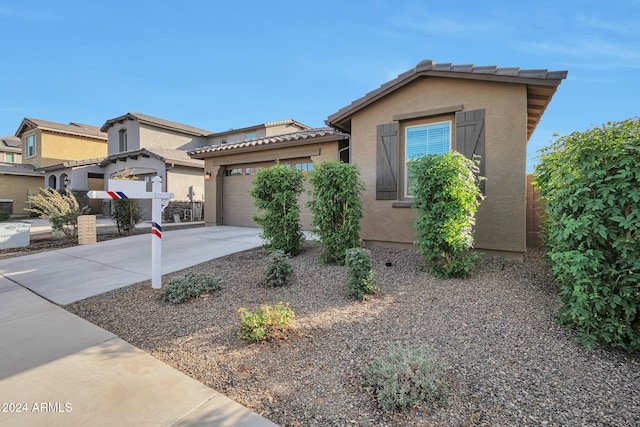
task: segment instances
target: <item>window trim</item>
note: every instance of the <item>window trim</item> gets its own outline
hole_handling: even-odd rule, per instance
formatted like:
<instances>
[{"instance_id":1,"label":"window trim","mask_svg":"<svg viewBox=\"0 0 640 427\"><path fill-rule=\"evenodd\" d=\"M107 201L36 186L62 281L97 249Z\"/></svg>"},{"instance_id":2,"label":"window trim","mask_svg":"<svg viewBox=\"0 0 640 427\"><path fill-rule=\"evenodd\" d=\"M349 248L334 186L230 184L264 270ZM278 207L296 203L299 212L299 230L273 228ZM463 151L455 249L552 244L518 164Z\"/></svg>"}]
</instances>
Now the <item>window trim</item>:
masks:
<instances>
[{"instance_id":1,"label":"window trim","mask_svg":"<svg viewBox=\"0 0 640 427\"><path fill-rule=\"evenodd\" d=\"M119 140L119 152L124 152L128 150L128 141L127 130L126 128L122 128L118 130Z\"/></svg>"},{"instance_id":2,"label":"window trim","mask_svg":"<svg viewBox=\"0 0 640 427\"><path fill-rule=\"evenodd\" d=\"M403 192L402 190L403 199L413 200L413 196L409 194L409 177L408 168L407 149L407 134L409 129L419 127L429 127L446 123L448 126L449 153L452 149L453 139L453 120L449 119L419 124L405 125L404 127L402 145L403 154L402 158L403 166L402 164L403 181Z\"/></svg>"},{"instance_id":3,"label":"window trim","mask_svg":"<svg viewBox=\"0 0 640 427\"><path fill-rule=\"evenodd\" d=\"M37 142L36 133L26 136L25 141L25 158L32 158L37 156ZM31 146L33 152L31 155L29 150L30 146L30 141L32 141L32 145Z\"/></svg>"}]
</instances>

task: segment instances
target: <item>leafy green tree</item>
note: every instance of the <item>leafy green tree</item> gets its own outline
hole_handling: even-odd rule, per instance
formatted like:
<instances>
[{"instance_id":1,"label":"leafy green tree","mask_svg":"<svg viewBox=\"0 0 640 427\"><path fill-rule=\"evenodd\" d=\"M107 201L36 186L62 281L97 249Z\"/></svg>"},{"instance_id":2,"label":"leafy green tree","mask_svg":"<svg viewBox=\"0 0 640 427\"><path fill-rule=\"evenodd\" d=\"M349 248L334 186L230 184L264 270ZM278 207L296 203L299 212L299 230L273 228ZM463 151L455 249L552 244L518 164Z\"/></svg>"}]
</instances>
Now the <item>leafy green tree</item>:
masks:
<instances>
[{"instance_id":1,"label":"leafy green tree","mask_svg":"<svg viewBox=\"0 0 640 427\"><path fill-rule=\"evenodd\" d=\"M313 187L312 194L312 199L308 204L312 214L312 225L314 229L314 233L318 235L323 251L321 262L344 264L345 258L345 251L350 248L358 247L360 242L360 220L363 215L361 196L365 187L360 178L358 166L337 161L327 161L317 165L311 173L310 180Z\"/></svg>"},{"instance_id":2,"label":"leafy green tree","mask_svg":"<svg viewBox=\"0 0 640 427\"><path fill-rule=\"evenodd\" d=\"M422 255L431 274L439 278L464 277L471 275L476 265L477 255L471 251L473 247L473 227L475 223L475 214L482 199L478 186L479 181L477 164L456 151L442 155L428 155L410 162L408 166L411 179L411 192L414 198L413 207L419 211L415 226L417 238L414 243L418 246L418 253Z\"/></svg>"},{"instance_id":3,"label":"leafy green tree","mask_svg":"<svg viewBox=\"0 0 640 427\"><path fill-rule=\"evenodd\" d=\"M265 242L266 247L273 250L281 250L287 254L296 255L300 252L304 239L300 222L300 210L298 204L299 197L303 190L303 184L304 176L302 171L277 163L274 167L263 169L258 172L250 193L254 200L254 204L263 213L259 215L253 214L254 221L263 228L261 235Z\"/></svg>"},{"instance_id":4,"label":"leafy green tree","mask_svg":"<svg viewBox=\"0 0 640 427\"><path fill-rule=\"evenodd\" d=\"M58 231L62 231L67 239L72 240L77 239L77 231L78 217L81 213L79 205L74 195L68 189L61 193L51 187L47 189L41 189L40 193L36 195L30 195L27 200L31 207L24 210L34 213L50 222L53 230Z\"/></svg>"},{"instance_id":5,"label":"leafy green tree","mask_svg":"<svg viewBox=\"0 0 640 427\"><path fill-rule=\"evenodd\" d=\"M540 152L540 161L534 172L535 182L544 201L545 234L543 238L554 276L560 285L559 299L563 303L558 316L563 323L576 329L579 341L589 347L602 344L634 351L640 350L640 235L640 119L635 118L564 136Z\"/></svg>"}]
</instances>

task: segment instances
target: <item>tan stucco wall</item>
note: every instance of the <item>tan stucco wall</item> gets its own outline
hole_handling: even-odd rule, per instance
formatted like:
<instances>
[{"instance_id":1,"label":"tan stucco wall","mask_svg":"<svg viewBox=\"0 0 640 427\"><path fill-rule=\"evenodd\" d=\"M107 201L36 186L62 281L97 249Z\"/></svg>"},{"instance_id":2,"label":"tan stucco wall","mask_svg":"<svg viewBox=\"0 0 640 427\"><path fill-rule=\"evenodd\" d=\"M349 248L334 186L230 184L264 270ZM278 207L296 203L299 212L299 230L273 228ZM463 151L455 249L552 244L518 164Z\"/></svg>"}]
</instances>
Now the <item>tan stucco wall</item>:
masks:
<instances>
[{"instance_id":1,"label":"tan stucco wall","mask_svg":"<svg viewBox=\"0 0 640 427\"><path fill-rule=\"evenodd\" d=\"M375 197L376 171L376 125L393 122L393 116L463 104L463 111L485 109L486 173L486 197L477 214L475 244L478 249L519 252L524 253L526 248L525 187L526 153L526 89L524 85L432 77L415 81L394 92L353 115L351 124L352 162L360 166L367 189L363 199L364 207L361 237L365 240L399 243L411 243L415 237L413 226L417 213L410 209L392 207L393 201L377 201ZM455 141L455 122L452 122L454 134L451 140ZM402 146L403 136L401 131L400 140Z\"/></svg>"},{"instance_id":2,"label":"tan stucco wall","mask_svg":"<svg viewBox=\"0 0 640 427\"><path fill-rule=\"evenodd\" d=\"M29 214L24 210L27 205L27 201L29 194L37 194L40 188L44 188L44 182L43 177L38 177L4 174L0 174L0 199L13 199L13 212L9 213L18 216L28 216Z\"/></svg>"},{"instance_id":3,"label":"tan stucco wall","mask_svg":"<svg viewBox=\"0 0 640 427\"><path fill-rule=\"evenodd\" d=\"M174 197L171 201L190 201L189 195L191 186L195 186L204 189L204 173L202 169L179 166L175 166L167 171L167 189L166 191L174 193Z\"/></svg>"},{"instance_id":4,"label":"tan stucco wall","mask_svg":"<svg viewBox=\"0 0 640 427\"><path fill-rule=\"evenodd\" d=\"M22 163L27 164L31 164L37 167L44 167L61 163L65 161L74 160L81 160L104 157L107 155L107 141L93 138L45 131L38 129L35 131L36 137L36 157L24 158ZM21 136L22 142L22 149L26 154L26 137L34 133L28 132Z\"/></svg>"},{"instance_id":5,"label":"tan stucco wall","mask_svg":"<svg viewBox=\"0 0 640 427\"><path fill-rule=\"evenodd\" d=\"M308 158L317 164L327 160L338 160L338 141L329 142L258 151L249 152L209 158L205 159L205 170L212 173L211 179L205 180L205 209L204 214L206 223L212 225L219 225L223 224L222 213L222 183L225 166L253 163L263 164L267 162L278 160L304 159Z\"/></svg>"},{"instance_id":6,"label":"tan stucco wall","mask_svg":"<svg viewBox=\"0 0 640 427\"><path fill-rule=\"evenodd\" d=\"M190 150L202 147L208 144L206 137L199 137L181 133L180 132L161 129L143 124L141 124L139 130L139 142L137 148L130 147L129 150L133 150L143 148L161 147L175 149L185 150Z\"/></svg>"}]
</instances>

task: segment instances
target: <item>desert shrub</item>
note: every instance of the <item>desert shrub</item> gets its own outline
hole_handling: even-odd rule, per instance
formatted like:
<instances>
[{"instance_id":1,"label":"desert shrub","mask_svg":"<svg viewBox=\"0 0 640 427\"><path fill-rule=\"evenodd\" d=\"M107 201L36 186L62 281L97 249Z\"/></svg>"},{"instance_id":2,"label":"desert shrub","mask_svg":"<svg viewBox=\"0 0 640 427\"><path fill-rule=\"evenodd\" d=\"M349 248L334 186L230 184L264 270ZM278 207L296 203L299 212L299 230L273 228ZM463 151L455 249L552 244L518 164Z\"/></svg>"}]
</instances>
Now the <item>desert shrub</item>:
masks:
<instances>
[{"instance_id":1,"label":"desert shrub","mask_svg":"<svg viewBox=\"0 0 640 427\"><path fill-rule=\"evenodd\" d=\"M363 215L361 196L365 188L360 178L358 166L337 161L328 161L320 164L311 172L310 181L312 185L312 200L308 203L312 216L313 231L318 237L323 250L320 262L344 264L346 249L359 246L360 220Z\"/></svg>"},{"instance_id":2,"label":"desert shrub","mask_svg":"<svg viewBox=\"0 0 640 427\"><path fill-rule=\"evenodd\" d=\"M78 216L82 213L78 203L75 197L70 191L65 189L63 193L51 188L46 189L41 189L40 193L36 195L30 195L27 200L31 207L24 210L34 213L40 217L48 220L51 224L52 229L56 231L62 231L67 239L72 240L77 239L77 228Z\"/></svg>"},{"instance_id":3,"label":"desert shrub","mask_svg":"<svg viewBox=\"0 0 640 427\"><path fill-rule=\"evenodd\" d=\"M280 250L288 254L297 255L300 251L304 238L300 222L300 210L298 204L299 197L303 190L303 184L304 176L302 171L278 163L273 167L259 170L253 184L253 188L250 193L254 200L255 206L264 213L260 215L253 215L253 220L264 229L260 235L265 241L265 247L269 249Z\"/></svg>"},{"instance_id":4,"label":"desert shrub","mask_svg":"<svg viewBox=\"0 0 640 427\"><path fill-rule=\"evenodd\" d=\"M0 209L0 221L5 221L9 219L10 217L9 213L7 211Z\"/></svg>"},{"instance_id":5,"label":"desert shrub","mask_svg":"<svg viewBox=\"0 0 640 427\"><path fill-rule=\"evenodd\" d=\"M408 166L411 179L411 191L414 199L413 207L418 210L418 216L414 225L416 232L416 243L430 273L439 278L460 277L467 277L471 275L476 265L477 255L471 251L473 247L473 227L475 223L475 214L482 198L478 185L479 181L477 163L456 152L441 155L428 155L410 162Z\"/></svg>"},{"instance_id":6,"label":"desert shrub","mask_svg":"<svg viewBox=\"0 0 640 427\"><path fill-rule=\"evenodd\" d=\"M374 285L374 273L371 267L371 256L370 251L360 248L351 248L346 251L345 260L345 264L348 269L348 273L349 277L347 283L347 288L349 295L359 299L364 299L367 295L371 295L375 293L376 289Z\"/></svg>"},{"instance_id":7,"label":"desert shrub","mask_svg":"<svg viewBox=\"0 0 640 427\"><path fill-rule=\"evenodd\" d=\"M161 297L163 300L173 304L178 304L199 296L205 293L212 292L221 289L220 279L207 274L190 272L182 276L172 278L161 290Z\"/></svg>"},{"instance_id":8,"label":"desert shrub","mask_svg":"<svg viewBox=\"0 0 640 427\"><path fill-rule=\"evenodd\" d=\"M365 372L367 383L371 387L379 405L384 411L397 410L404 410L416 407L421 407L428 410L444 404L448 393L448 387L443 378L442 364L435 360L429 348L424 345L406 346L392 346L387 353L374 359Z\"/></svg>"},{"instance_id":9,"label":"desert shrub","mask_svg":"<svg viewBox=\"0 0 640 427\"><path fill-rule=\"evenodd\" d=\"M561 137L541 152L534 174L535 181L544 202L545 233L543 239L555 278L560 285L559 298L562 305L559 314L560 321L577 331L579 341L589 347L602 344L634 351L640 350L640 218L640 121L636 118Z\"/></svg>"},{"instance_id":10,"label":"desert shrub","mask_svg":"<svg viewBox=\"0 0 640 427\"><path fill-rule=\"evenodd\" d=\"M281 302L274 306L268 305L264 305L252 312L243 307L238 310L240 315L241 329L240 337L250 341L261 341L272 337L274 333L284 331L295 314L293 310L289 308L289 304L284 304Z\"/></svg>"},{"instance_id":11,"label":"desert shrub","mask_svg":"<svg viewBox=\"0 0 640 427\"><path fill-rule=\"evenodd\" d=\"M265 273L265 283L269 286L274 287L278 287L286 285L290 279L293 273L293 269L287 259L287 255L281 250L273 250L269 256L269 261Z\"/></svg>"}]
</instances>

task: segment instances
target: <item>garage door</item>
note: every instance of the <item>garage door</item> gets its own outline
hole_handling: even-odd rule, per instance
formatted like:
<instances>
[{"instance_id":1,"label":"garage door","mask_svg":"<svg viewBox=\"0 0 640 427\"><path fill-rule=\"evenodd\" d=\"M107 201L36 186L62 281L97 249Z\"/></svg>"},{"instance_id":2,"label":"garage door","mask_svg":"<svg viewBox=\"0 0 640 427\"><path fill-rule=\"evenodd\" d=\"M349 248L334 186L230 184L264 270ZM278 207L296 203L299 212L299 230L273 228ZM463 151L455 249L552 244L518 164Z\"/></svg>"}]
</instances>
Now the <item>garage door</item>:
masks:
<instances>
[{"instance_id":1,"label":"garage door","mask_svg":"<svg viewBox=\"0 0 640 427\"><path fill-rule=\"evenodd\" d=\"M256 211L253 198L249 193L253 187L252 183L259 168L272 166L272 164L250 164L228 167L225 171L223 178L223 223L227 225L257 227L258 225L253 221L252 216ZM308 180L305 183L305 189L300 198L299 203L301 207L301 222L303 229L310 230L311 215L309 211L306 207L306 203L309 199L307 192L310 187ZM310 160L290 161L291 166L302 169L306 171L312 168Z\"/></svg>"}]
</instances>

